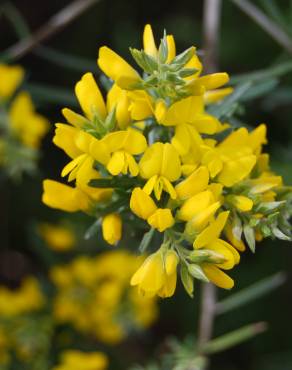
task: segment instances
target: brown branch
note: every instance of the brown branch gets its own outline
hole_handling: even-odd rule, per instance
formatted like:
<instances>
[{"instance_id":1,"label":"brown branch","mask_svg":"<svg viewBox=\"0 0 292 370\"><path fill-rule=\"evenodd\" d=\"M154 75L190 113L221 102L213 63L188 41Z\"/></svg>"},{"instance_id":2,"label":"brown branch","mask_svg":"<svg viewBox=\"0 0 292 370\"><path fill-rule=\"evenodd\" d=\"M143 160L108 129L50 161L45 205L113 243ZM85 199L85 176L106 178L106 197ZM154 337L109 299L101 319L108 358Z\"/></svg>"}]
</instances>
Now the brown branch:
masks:
<instances>
[{"instance_id":1,"label":"brown branch","mask_svg":"<svg viewBox=\"0 0 292 370\"><path fill-rule=\"evenodd\" d=\"M221 8L221 0L204 0L203 21L203 32L204 56L204 70L208 72L208 73L217 71L218 59L218 52L219 36Z\"/></svg>"},{"instance_id":2,"label":"brown branch","mask_svg":"<svg viewBox=\"0 0 292 370\"><path fill-rule=\"evenodd\" d=\"M56 14L44 25L37 31L32 35L19 41L19 42L7 49L4 53L5 57L10 60L14 60L18 59L22 57L31 51L41 43L49 38L69 24L80 15L100 0L75 0L60 11Z\"/></svg>"},{"instance_id":3,"label":"brown branch","mask_svg":"<svg viewBox=\"0 0 292 370\"><path fill-rule=\"evenodd\" d=\"M216 313L216 287L211 283L202 283L201 303L200 314L199 327L198 342L198 346L201 347L205 344L211 339L213 332L213 328L214 320Z\"/></svg>"},{"instance_id":4,"label":"brown branch","mask_svg":"<svg viewBox=\"0 0 292 370\"><path fill-rule=\"evenodd\" d=\"M256 6L247 0L230 0L235 4L252 19L264 30L277 42L285 49L292 55L292 41L290 37L273 21L263 12Z\"/></svg>"}]
</instances>

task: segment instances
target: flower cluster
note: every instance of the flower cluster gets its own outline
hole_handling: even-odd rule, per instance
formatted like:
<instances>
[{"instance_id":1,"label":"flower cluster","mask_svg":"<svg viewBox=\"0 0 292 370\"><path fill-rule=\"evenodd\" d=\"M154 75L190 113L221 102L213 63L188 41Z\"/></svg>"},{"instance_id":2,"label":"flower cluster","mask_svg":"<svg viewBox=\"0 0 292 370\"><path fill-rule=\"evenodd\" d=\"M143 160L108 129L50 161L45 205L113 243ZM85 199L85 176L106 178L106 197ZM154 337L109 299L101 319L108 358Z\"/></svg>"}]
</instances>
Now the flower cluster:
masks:
<instances>
[{"instance_id":1,"label":"flower cluster","mask_svg":"<svg viewBox=\"0 0 292 370\"><path fill-rule=\"evenodd\" d=\"M160 247L146 259L132 277L131 284L147 297L159 296L166 297L173 295L176 287L178 266L183 284L187 292L192 296L194 279L212 282L222 288L231 289L235 282L223 271L232 269L240 260L239 251L243 251L246 243L254 251L255 241L267 237L290 239L291 189L283 186L281 177L273 174L270 169L268 155L261 152L266 140L266 127L263 123L251 132L244 128L233 130L228 123L220 121L208 112L208 105L216 103L232 92L230 87L220 88L228 82L227 73L202 74L202 65L193 46L177 55L173 36L165 34L157 48L150 25L146 25L143 36L143 50L130 49L132 56L143 72L138 72L111 49L105 46L99 48L98 66L109 79L110 86L105 100L91 72L86 73L76 85L75 92L83 114L77 113L67 108L62 111L67 123L57 123L53 142L69 156L70 160L61 173L73 186L50 180L44 180L43 202L49 206L69 212L83 211L101 221L103 237L111 245L117 244L122 237L122 228L132 227L131 232L146 230L140 248L145 250L155 240L160 239ZM128 271L127 264L122 263L120 269ZM92 274L99 271L93 266L90 270ZM90 322L87 315L85 325Z\"/></svg>"},{"instance_id":2,"label":"flower cluster","mask_svg":"<svg viewBox=\"0 0 292 370\"><path fill-rule=\"evenodd\" d=\"M156 300L152 298L141 297L138 292L129 288L128 283L131 276L141 263L142 257L138 260L135 255L123 251L111 251L96 257L79 256L68 265L55 266L51 271L51 278L57 290L53 305L53 315L58 323L70 323L79 331L93 335L102 342L110 344L118 343L125 338L130 330L147 328L157 318L157 310Z\"/></svg>"},{"instance_id":3,"label":"flower cluster","mask_svg":"<svg viewBox=\"0 0 292 370\"><path fill-rule=\"evenodd\" d=\"M3 286L0 287L0 314L1 318L0 325L0 368L8 369L14 357L26 364L29 364L41 355L46 338L46 333L49 329L45 319L37 316L46 303L46 299L37 280L33 277L26 277L23 281L19 288L13 290Z\"/></svg>"},{"instance_id":4,"label":"flower cluster","mask_svg":"<svg viewBox=\"0 0 292 370\"><path fill-rule=\"evenodd\" d=\"M11 66L0 63L0 165L5 167L11 176L19 176L23 171L30 172L35 169L35 163L38 157L38 150L42 139L49 129L49 123L45 118L36 112L31 98L28 92L21 90L16 94L17 90L20 86L24 77L24 70L19 66Z\"/></svg>"}]
</instances>

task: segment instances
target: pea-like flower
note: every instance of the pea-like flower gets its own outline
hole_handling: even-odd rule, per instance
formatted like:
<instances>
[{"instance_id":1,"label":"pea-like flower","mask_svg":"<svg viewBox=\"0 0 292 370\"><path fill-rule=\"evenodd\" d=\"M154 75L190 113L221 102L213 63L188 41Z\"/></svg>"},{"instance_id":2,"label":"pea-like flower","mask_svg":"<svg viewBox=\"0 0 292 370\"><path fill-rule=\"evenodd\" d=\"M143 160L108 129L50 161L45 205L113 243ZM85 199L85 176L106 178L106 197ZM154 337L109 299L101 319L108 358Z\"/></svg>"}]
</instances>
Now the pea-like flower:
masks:
<instances>
[{"instance_id":1,"label":"pea-like flower","mask_svg":"<svg viewBox=\"0 0 292 370\"><path fill-rule=\"evenodd\" d=\"M158 201L161 198L162 190L170 194L171 198L175 199L177 196L176 192L171 182L178 180L181 174L181 165L179 155L173 146L168 143L156 143L147 148L139 163L141 177L148 180L143 189L147 194L151 194L153 190Z\"/></svg>"}]
</instances>

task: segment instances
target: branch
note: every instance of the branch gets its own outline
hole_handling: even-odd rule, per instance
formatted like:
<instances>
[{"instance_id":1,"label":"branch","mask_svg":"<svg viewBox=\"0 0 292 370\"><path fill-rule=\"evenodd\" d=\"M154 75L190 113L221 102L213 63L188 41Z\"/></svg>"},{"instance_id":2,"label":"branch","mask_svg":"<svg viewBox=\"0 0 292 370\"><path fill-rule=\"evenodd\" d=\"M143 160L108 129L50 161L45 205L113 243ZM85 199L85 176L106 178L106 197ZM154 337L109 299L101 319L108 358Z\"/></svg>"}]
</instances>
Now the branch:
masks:
<instances>
[{"instance_id":1,"label":"branch","mask_svg":"<svg viewBox=\"0 0 292 370\"><path fill-rule=\"evenodd\" d=\"M200 316L199 326L198 343L199 349L210 340L212 336L214 320L216 312L216 287L211 283L203 283L202 290Z\"/></svg>"},{"instance_id":2,"label":"branch","mask_svg":"<svg viewBox=\"0 0 292 370\"><path fill-rule=\"evenodd\" d=\"M253 4L247 0L230 0L235 4L252 19L264 30L277 42L285 49L292 55L292 41L288 35L273 21L268 17L257 7Z\"/></svg>"},{"instance_id":3,"label":"branch","mask_svg":"<svg viewBox=\"0 0 292 370\"><path fill-rule=\"evenodd\" d=\"M53 16L50 20L31 36L25 38L9 48L4 52L5 58L14 60L22 57L31 51L36 47L42 42L49 38L69 24L80 15L100 0L75 0Z\"/></svg>"},{"instance_id":4,"label":"branch","mask_svg":"<svg viewBox=\"0 0 292 370\"><path fill-rule=\"evenodd\" d=\"M218 60L218 52L220 20L221 8L221 0L204 0L203 21L203 41L205 54L204 55L204 70L209 72L214 72L217 70Z\"/></svg>"}]
</instances>

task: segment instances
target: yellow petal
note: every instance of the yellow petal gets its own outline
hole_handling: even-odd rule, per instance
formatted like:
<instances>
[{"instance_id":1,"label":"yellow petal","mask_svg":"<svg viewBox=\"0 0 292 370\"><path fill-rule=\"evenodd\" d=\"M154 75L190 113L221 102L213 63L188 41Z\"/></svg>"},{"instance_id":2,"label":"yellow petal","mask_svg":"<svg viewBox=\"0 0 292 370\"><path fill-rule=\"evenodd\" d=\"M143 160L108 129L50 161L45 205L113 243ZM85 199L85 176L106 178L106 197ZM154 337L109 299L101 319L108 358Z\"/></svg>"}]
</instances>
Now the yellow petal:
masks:
<instances>
[{"instance_id":1,"label":"yellow petal","mask_svg":"<svg viewBox=\"0 0 292 370\"><path fill-rule=\"evenodd\" d=\"M249 134L248 144L252 149L255 153L256 152L260 150L262 145L267 143L266 132L267 134L267 128L265 124L261 124L255 129L251 132Z\"/></svg>"},{"instance_id":2,"label":"yellow petal","mask_svg":"<svg viewBox=\"0 0 292 370\"><path fill-rule=\"evenodd\" d=\"M185 98L171 105L165 114L165 118L160 123L167 126L175 126L179 124L186 123L192 123L194 120L196 115L203 113L204 106L203 105L203 98L200 96L190 96L192 97Z\"/></svg>"},{"instance_id":3,"label":"yellow petal","mask_svg":"<svg viewBox=\"0 0 292 370\"><path fill-rule=\"evenodd\" d=\"M103 138L103 141L107 146L111 152L119 150L124 150L131 154L135 155L140 154L146 149L147 143L146 139L143 134L136 130L129 127L127 130L112 132L114 133L110 133Z\"/></svg>"},{"instance_id":4,"label":"yellow petal","mask_svg":"<svg viewBox=\"0 0 292 370\"><path fill-rule=\"evenodd\" d=\"M122 151L116 151L118 152L114 152L109 161L107 165L107 170L114 176L116 176L121 173L125 165L125 153Z\"/></svg>"},{"instance_id":5,"label":"yellow petal","mask_svg":"<svg viewBox=\"0 0 292 370\"><path fill-rule=\"evenodd\" d=\"M207 227L198 235L193 244L195 248L200 248L204 247L209 244L213 241L219 238L220 234L223 229L225 225L229 215L229 211L224 211L226 212L221 212L218 216L216 220Z\"/></svg>"},{"instance_id":6,"label":"yellow petal","mask_svg":"<svg viewBox=\"0 0 292 370\"><path fill-rule=\"evenodd\" d=\"M42 199L43 203L50 207L58 209L69 212L75 212L81 210L89 210L90 204L88 197L80 190L76 188L72 188L68 186L58 182L51 180L44 180L43 185L44 190L43 192Z\"/></svg>"},{"instance_id":7,"label":"yellow petal","mask_svg":"<svg viewBox=\"0 0 292 370\"><path fill-rule=\"evenodd\" d=\"M75 139L79 131L77 128L70 126L66 124L57 123L56 126L55 134L53 138L53 143L60 148L65 151L65 152L69 157L74 158L75 158L82 154L82 151L77 147L75 143Z\"/></svg>"},{"instance_id":8,"label":"yellow petal","mask_svg":"<svg viewBox=\"0 0 292 370\"><path fill-rule=\"evenodd\" d=\"M139 217L145 220L146 220L155 212L157 208L154 201L153 200L145 191L140 188L135 188L132 193L130 201L130 207L133 213Z\"/></svg>"},{"instance_id":9,"label":"yellow petal","mask_svg":"<svg viewBox=\"0 0 292 370\"><path fill-rule=\"evenodd\" d=\"M197 213L188 223L188 227L196 231L201 231L204 227L208 226L207 225L213 217L214 215L221 205L220 202L215 202L209 206L205 209Z\"/></svg>"},{"instance_id":10,"label":"yellow petal","mask_svg":"<svg viewBox=\"0 0 292 370\"><path fill-rule=\"evenodd\" d=\"M143 47L145 52L151 56L156 59L157 57L157 53L158 53L154 38L151 26L150 24L147 24L144 29L143 36Z\"/></svg>"},{"instance_id":11,"label":"yellow petal","mask_svg":"<svg viewBox=\"0 0 292 370\"><path fill-rule=\"evenodd\" d=\"M186 200L181 207L179 211L178 216L181 220L188 221L190 220L198 214L206 209L214 202L214 198L212 192L207 190L199 193Z\"/></svg>"},{"instance_id":12,"label":"yellow petal","mask_svg":"<svg viewBox=\"0 0 292 370\"><path fill-rule=\"evenodd\" d=\"M167 58L166 63L169 63L175 58L176 54L176 48L175 41L173 35L167 35L166 38L168 49L168 54Z\"/></svg>"},{"instance_id":13,"label":"yellow petal","mask_svg":"<svg viewBox=\"0 0 292 370\"><path fill-rule=\"evenodd\" d=\"M175 188L177 194L179 198L183 200L189 198L194 195L205 190L208 184L209 180L209 173L206 167L204 166L200 166L200 167L184 180L178 184Z\"/></svg>"},{"instance_id":14,"label":"yellow petal","mask_svg":"<svg viewBox=\"0 0 292 370\"><path fill-rule=\"evenodd\" d=\"M234 281L226 274L217 267L213 265L210 264L206 264L202 266L202 267L205 274L211 282L218 286L219 287L225 289L229 289L233 288L234 284Z\"/></svg>"},{"instance_id":15,"label":"yellow petal","mask_svg":"<svg viewBox=\"0 0 292 370\"><path fill-rule=\"evenodd\" d=\"M104 46L99 49L99 53L98 64L102 71L109 77L113 80L116 81L119 86L124 87L120 85L122 81L121 79L122 77L128 79L129 84L134 84L135 82L139 82L140 78L138 74L128 63L112 50L105 46Z\"/></svg>"},{"instance_id":16,"label":"yellow petal","mask_svg":"<svg viewBox=\"0 0 292 370\"><path fill-rule=\"evenodd\" d=\"M102 232L104 240L106 240L110 245L114 245L121 239L122 233L122 222L121 218L118 214L114 213L112 213L105 216L102 221Z\"/></svg>"},{"instance_id":17,"label":"yellow petal","mask_svg":"<svg viewBox=\"0 0 292 370\"><path fill-rule=\"evenodd\" d=\"M227 73L214 73L212 74L206 75L199 78L199 82L204 86L206 90L209 90L216 89L227 83L229 81L229 77Z\"/></svg>"},{"instance_id":18,"label":"yellow petal","mask_svg":"<svg viewBox=\"0 0 292 370\"><path fill-rule=\"evenodd\" d=\"M151 292L155 294L161 289L165 282L166 277L165 274L163 258L161 252L156 252L148 257L141 266L132 277L130 284L134 286L137 284L142 292Z\"/></svg>"},{"instance_id":19,"label":"yellow petal","mask_svg":"<svg viewBox=\"0 0 292 370\"><path fill-rule=\"evenodd\" d=\"M173 296L174 293L176 288L177 278L177 274L176 272L166 277L166 280L162 288L159 290L158 295L159 297L163 298L167 298Z\"/></svg>"},{"instance_id":20,"label":"yellow petal","mask_svg":"<svg viewBox=\"0 0 292 370\"><path fill-rule=\"evenodd\" d=\"M159 208L147 219L147 221L153 228L158 229L159 232L162 232L174 225L174 219L172 215L171 210L167 208L163 209Z\"/></svg>"},{"instance_id":21,"label":"yellow petal","mask_svg":"<svg viewBox=\"0 0 292 370\"><path fill-rule=\"evenodd\" d=\"M232 87L229 87L225 88L206 91L204 95L204 100L205 104L209 104L216 103L224 99L224 98L232 93L233 93L234 89Z\"/></svg>"},{"instance_id":22,"label":"yellow petal","mask_svg":"<svg viewBox=\"0 0 292 370\"><path fill-rule=\"evenodd\" d=\"M92 187L88 185L89 181L94 179L98 179L102 176L97 171L93 169L94 159L88 156L82 164L79 169L76 176L76 187L80 189L89 196L89 197L97 202L103 201L109 198L112 194L112 189L106 188L100 188Z\"/></svg>"},{"instance_id":23,"label":"yellow petal","mask_svg":"<svg viewBox=\"0 0 292 370\"><path fill-rule=\"evenodd\" d=\"M213 242L207 246L207 249L215 252L223 256L225 260L224 262L217 264L216 265L220 268L227 270L231 269L235 266L236 262L235 261L235 257L233 253L230 249L230 248L225 246L220 239L218 239Z\"/></svg>"},{"instance_id":24,"label":"yellow petal","mask_svg":"<svg viewBox=\"0 0 292 370\"><path fill-rule=\"evenodd\" d=\"M227 187L232 186L245 178L249 175L253 168L256 163L256 155L248 155L235 160L231 160L224 164L223 168L221 172L218 176L218 181Z\"/></svg>"},{"instance_id":25,"label":"yellow petal","mask_svg":"<svg viewBox=\"0 0 292 370\"><path fill-rule=\"evenodd\" d=\"M67 122L78 128L82 128L88 121L86 118L81 115L76 113L70 109L66 108L65 107L62 111L63 116L66 118Z\"/></svg>"},{"instance_id":26,"label":"yellow petal","mask_svg":"<svg viewBox=\"0 0 292 370\"><path fill-rule=\"evenodd\" d=\"M168 250L165 256L165 270L167 275L171 275L175 273L179 262L179 258L177 254L174 250Z\"/></svg>"},{"instance_id":27,"label":"yellow petal","mask_svg":"<svg viewBox=\"0 0 292 370\"><path fill-rule=\"evenodd\" d=\"M129 109L130 103L129 99L127 95L127 91L121 89L117 84L113 84L112 88L109 91L107 97L107 106L108 112L111 112L115 107L116 111L116 119L119 127L122 129L126 128L131 122L131 118Z\"/></svg>"},{"instance_id":28,"label":"yellow petal","mask_svg":"<svg viewBox=\"0 0 292 370\"><path fill-rule=\"evenodd\" d=\"M0 64L0 98L6 99L10 98L22 81L24 76L24 70L22 67L15 65L16 66L11 66L3 64Z\"/></svg>"},{"instance_id":29,"label":"yellow petal","mask_svg":"<svg viewBox=\"0 0 292 370\"><path fill-rule=\"evenodd\" d=\"M81 107L85 114L90 120L94 120L94 116L97 114L101 119L105 119L107 114L105 105L104 100L100 91L93 77L92 73L87 73L82 76L81 80L77 83L75 87L75 91L76 95Z\"/></svg>"},{"instance_id":30,"label":"yellow petal","mask_svg":"<svg viewBox=\"0 0 292 370\"><path fill-rule=\"evenodd\" d=\"M175 181L180 177L181 173L181 165L179 156L176 150L171 144L167 143L166 142L163 146L163 150L161 162L161 170L160 174L166 178L170 181Z\"/></svg>"},{"instance_id":31,"label":"yellow petal","mask_svg":"<svg viewBox=\"0 0 292 370\"><path fill-rule=\"evenodd\" d=\"M226 199L238 209L239 211L246 212L250 211L253 207L253 201L249 198L245 196L239 195L231 195L226 198Z\"/></svg>"}]
</instances>

